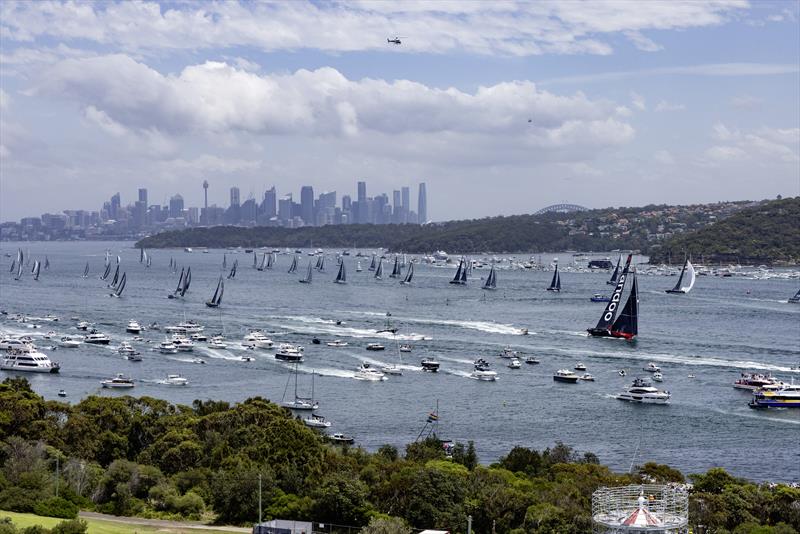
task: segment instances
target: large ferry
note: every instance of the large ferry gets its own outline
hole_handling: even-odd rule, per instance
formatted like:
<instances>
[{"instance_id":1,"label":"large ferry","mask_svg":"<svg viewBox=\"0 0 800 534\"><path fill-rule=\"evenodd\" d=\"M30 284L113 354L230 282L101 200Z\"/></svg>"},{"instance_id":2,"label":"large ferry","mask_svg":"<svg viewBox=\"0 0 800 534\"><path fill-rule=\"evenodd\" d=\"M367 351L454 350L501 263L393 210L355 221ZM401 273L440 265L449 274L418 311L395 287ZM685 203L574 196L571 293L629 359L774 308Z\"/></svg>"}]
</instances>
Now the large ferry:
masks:
<instances>
[{"instance_id":1,"label":"large ferry","mask_svg":"<svg viewBox=\"0 0 800 534\"><path fill-rule=\"evenodd\" d=\"M52 362L46 354L39 352L33 345L25 345L21 347L9 349L6 355L0 361L0 369L11 371L17 371L43 373L58 373L60 369L60 365L56 362Z\"/></svg>"},{"instance_id":2,"label":"large ferry","mask_svg":"<svg viewBox=\"0 0 800 534\"><path fill-rule=\"evenodd\" d=\"M753 397L749 405L752 408L800 408L800 385L792 384L785 384L778 388L774 388L760 389L753 392Z\"/></svg>"}]
</instances>

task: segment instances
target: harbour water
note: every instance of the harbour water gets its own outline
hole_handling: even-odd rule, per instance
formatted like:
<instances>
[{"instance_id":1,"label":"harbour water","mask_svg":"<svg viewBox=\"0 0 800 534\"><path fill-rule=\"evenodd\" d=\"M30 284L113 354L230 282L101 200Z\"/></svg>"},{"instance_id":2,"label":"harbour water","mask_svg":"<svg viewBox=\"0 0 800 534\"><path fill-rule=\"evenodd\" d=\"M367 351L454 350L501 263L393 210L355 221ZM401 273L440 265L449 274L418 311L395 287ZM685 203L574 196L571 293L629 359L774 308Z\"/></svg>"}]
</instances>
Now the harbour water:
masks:
<instances>
[{"instance_id":1,"label":"harbour water","mask_svg":"<svg viewBox=\"0 0 800 534\"><path fill-rule=\"evenodd\" d=\"M57 335L79 335L73 316L90 322L113 339L109 345L43 351L63 366L59 375L26 375L37 392L51 399L65 389L69 403L91 394L153 396L188 405L195 399L241 400L257 395L276 401L293 396L292 365L275 359L273 350L246 351L239 343L249 329L259 328L274 341L304 345L306 361L298 366L300 388L310 395L312 371L321 414L334 423L329 431L352 435L358 444L372 451L385 442L400 446L415 439L438 401L440 437L461 441L474 440L481 462L493 462L516 445L545 449L559 440L581 451L592 451L615 470L626 471L632 462L662 462L692 474L718 465L752 480L800 481L800 411L748 409L749 393L730 386L743 371L769 372L784 380L800 379L800 341L800 306L787 304L799 280L701 277L689 295L665 295L676 279L663 276L640 276L640 335L636 343L587 337L584 330L596 323L604 304L588 302L591 294L609 291L607 272L561 274L562 292L546 292L552 273L532 270L498 270L498 291L480 291L480 280L489 270L475 270L466 287L447 284L455 269L417 265L413 285L405 287L387 276L376 282L362 257L363 272L357 273L355 256L346 257L348 285L332 284L336 271L333 255L327 256L327 273L314 273L313 284L298 284L310 258L303 254L297 274L286 274L292 256L279 255L274 270L252 270L252 254L228 251L151 250L152 268L145 269L131 243L56 242L23 244L33 257L52 263L36 282L28 275L16 282L7 270L13 258L4 258L4 273L0 277L0 310L32 316L57 315L59 322L22 323L0 316L0 333L40 336L52 329ZM198 343L194 353L167 355L152 351L164 337L164 332L143 331L146 342L134 343L144 356L141 362L126 361L115 351L120 342L133 337L124 330L129 320L170 326L186 318L204 324L208 333L225 332L228 350L212 350ZM673 393L670 406L630 405L614 398L649 361L661 366L665 379L657 386ZM106 248L121 256L121 269L128 274L123 298L110 298L106 282L100 281ZM362 363L401 363L403 374L378 383L353 380L354 371ZM220 275L223 253L240 262L236 279L226 281L223 305L216 310L205 307ZM192 286L184 299L167 300L179 277L168 269L170 258L192 269ZM551 377L558 368L571 368L580 360L597 381L572 384L555 383ZM512 371L498 355L505 346L542 360ZM123 392L101 390L99 381L123 372L137 380L135 389ZM500 376L496 382L480 382L469 377L474 359L486 358ZM173 372L189 378L189 387L169 387L158 382ZM442 365L439 373L422 373L419 360L434 355ZM399 333L375 333L385 326L387 311ZM413 351L398 358L396 343L413 344ZM17 244L3 242L1 252L16 256ZM383 353L364 350L371 341L385 344ZM349 342L347 347L326 347L334 338ZM40 348L56 344L56 339L35 341ZM88 279L80 278L87 260L91 270ZM190 362L200 356L206 365ZM562 265L573 258L562 254Z\"/></svg>"}]
</instances>

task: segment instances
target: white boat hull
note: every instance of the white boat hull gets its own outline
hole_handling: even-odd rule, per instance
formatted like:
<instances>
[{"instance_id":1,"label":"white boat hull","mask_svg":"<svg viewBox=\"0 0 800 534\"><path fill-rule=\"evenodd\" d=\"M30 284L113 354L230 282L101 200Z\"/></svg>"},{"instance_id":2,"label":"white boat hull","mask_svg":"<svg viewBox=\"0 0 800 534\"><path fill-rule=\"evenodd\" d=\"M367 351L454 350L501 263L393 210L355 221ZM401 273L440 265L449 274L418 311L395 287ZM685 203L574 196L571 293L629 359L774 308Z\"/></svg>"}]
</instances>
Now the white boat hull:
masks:
<instances>
[{"instance_id":1,"label":"white boat hull","mask_svg":"<svg viewBox=\"0 0 800 534\"><path fill-rule=\"evenodd\" d=\"M634 395L627 393L617 394L616 398L619 400L636 403L651 404L669 404L669 396L654 396Z\"/></svg>"}]
</instances>

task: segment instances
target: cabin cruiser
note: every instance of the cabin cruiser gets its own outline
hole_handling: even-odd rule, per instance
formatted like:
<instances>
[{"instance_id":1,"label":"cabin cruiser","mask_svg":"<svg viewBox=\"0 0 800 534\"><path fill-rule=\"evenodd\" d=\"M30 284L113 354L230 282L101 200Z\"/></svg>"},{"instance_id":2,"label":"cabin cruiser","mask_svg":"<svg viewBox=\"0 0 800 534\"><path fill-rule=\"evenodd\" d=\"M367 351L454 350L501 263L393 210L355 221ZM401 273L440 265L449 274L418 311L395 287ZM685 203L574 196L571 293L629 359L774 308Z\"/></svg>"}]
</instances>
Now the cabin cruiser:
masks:
<instances>
[{"instance_id":1,"label":"cabin cruiser","mask_svg":"<svg viewBox=\"0 0 800 534\"><path fill-rule=\"evenodd\" d=\"M102 388L123 389L129 389L134 387L134 382L129 378L122 374L117 374L114 378L108 379L101 381Z\"/></svg>"},{"instance_id":2,"label":"cabin cruiser","mask_svg":"<svg viewBox=\"0 0 800 534\"><path fill-rule=\"evenodd\" d=\"M27 345L36 346L31 343L30 338L16 338L8 336L0 339L0 350L20 349L25 347Z\"/></svg>"},{"instance_id":3,"label":"cabin cruiser","mask_svg":"<svg viewBox=\"0 0 800 534\"><path fill-rule=\"evenodd\" d=\"M67 392L65 390L61 389L60 391L59 389L58 396L61 397L63 397L62 398L67 396Z\"/></svg>"},{"instance_id":4,"label":"cabin cruiser","mask_svg":"<svg viewBox=\"0 0 800 534\"><path fill-rule=\"evenodd\" d=\"M162 383L166 385L175 386L188 386L188 379L185 378L178 374L168 374L166 379Z\"/></svg>"},{"instance_id":5,"label":"cabin cruiser","mask_svg":"<svg viewBox=\"0 0 800 534\"><path fill-rule=\"evenodd\" d=\"M375 351L381 351L385 350L385 346L382 345L378 343L370 343L366 346L366 350Z\"/></svg>"},{"instance_id":6,"label":"cabin cruiser","mask_svg":"<svg viewBox=\"0 0 800 534\"><path fill-rule=\"evenodd\" d=\"M585 364L581 362L579 362L575 365L574 369L580 371L586 371L586 369L587 369Z\"/></svg>"},{"instance_id":7,"label":"cabin cruiser","mask_svg":"<svg viewBox=\"0 0 800 534\"><path fill-rule=\"evenodd\" d=\"M597 293L590 297L590 301L593 302L604 302L606 303L611 301L610 297L599 293Z\"/></svg>"},{"instance_id":8,"label":"cabin cruiser","mask_svg":"<svg viewBox=\"0 0 800 534\"><path fill-rule=\"evenodd\" d=\"M495 381L497 378L497 373L491 370L489 363L485 360L479 357L474 363L474 367L473 371L470 375L470 377L478 380L485 381Z\"/></svg>"},{"instance_id":9,"label":"cabin cruiser","mask_svg":"<svg viewBox=\"0 0 800 534\"><path fill-rule=\"evenodd\" d=\"M656 389L647 379L636 378L631 386L625 391L615 396L617 399L632 402L658 404L668 404L671 396L669 392Z\"/></svg>"},{"instance_id":10,"label":"cabin cruiser","mask_svg":"<svg viewBox=\"0 0 800 534\"><path fill-rule=\"evenodd\" d=\"M355 379L365 381L383 381L387 379L384 373L373 368L369 363L363 362L354 376Z\"/></svg>"},{"instance_id":11,"label":"cabin cruiser","mask_svg":"<svg viewBox=\"0 0 800 534\"><path fill-rule=\"evenodd\" d=\"M509 359L517 357L517 352L512 349L508 346L506 346L501 352L499 356L502 358L506 358Z\"/></svg>"},{"instance_id":12,"label":"cabin cruiser","mask_svg":"<svg viewBox=\"0 0 800 534\"><path fill-rule=\"evenodd\" d=\"M251 332L245 336L242 342L243 347L255 349L268 349L273 347L273 341L269 339L261 332L256 330Z\"/></svg>"},{"instance_id":13,"label":"cabin cruiser","mask_svg":"<svg viewBox=\"0 0 800 534\"><path fill-rule=\"evenodd\" d=\"M527 356L525 359L525 363L528 364L533 364L533 365L541 363L539 362L541 361L534 356Z\"/></svg>"},{"instance_id":14,"label":"cabin cruiser","mask_svg":"<svg viewBox=\"0 0 800 534\"><path fill-rule=\"evenodd\" d=\"M402 376L402 370L394 364L389 365L385 365L381 367L381 372L387 375L398 376Z\"/></svg>"},{"instance_id":15,"label":"cabin cruiser","mask_svg":"<svg viewBox=\"0 0 800 534\"><path fill-rule=\"evenodd\" d=\"M281 360L285 361L298 362L303 362L304 360L301 348L294 345L284 343L280 345L278 350L275 355L275 358Z\"/></svg>"},{"instance_id":16,"label":"cabin cruiser","mask_svg":"<svg viewBox=\"0 0 800 534\"><path fill-rule=\"evenodd\" d=\"M510 360L508 367L511 369L520 369L521 367L521 363L519 359L515 357Z\"/></svg>"},{"instance_id":17,"label":"cabin cruiser","mask_svg":"<svg viewBox=\"0 0 800 534\"><path fill-rule=\"evenodd\" d=\"M202 333L193 333L190 335L190 339L194 342L206 342L208 341L208 337L206 334Z\"/></svg>"},{"instance_id":18,"label":"cabin cruiser","mask_svg":"<svg viewBox=\"0 0 800 534\"><path fill-rule=\"evenodd\" d=\"M336 443L349 444L354 443L354 438L341 433L334 433L328 437L329 440Z\"/></svg>"},{"instance_id":19,"label":"cabin cruiser","mask_svg":"<svg viewBox=\"0 0 800 534\"><path fill-rule=\"evenodd\" d=\"M585 381L595 381L595 378L589 373L583 373L585 374L579 376L579 379Z\"/></svg>"},{"instance_id":20,"label":"cabin cruiser","mask_svg":"<svg viewBox=\"0 0 800 534\"><path fill-rule=\"evenodd\" d=\"M653 373L661 371L660 367L655 364L656 363L650 362L642 369L648 372L652 372Z\"/></svg>"},{"instance_id":21,"label":"cabin cruiser","mask_svg":"<svg viewBox=\"0 0 800 534\"><path fill-rule=\"evenodd\" d=\"M76 328L79 330L87 331L91 326L91 323L90 323L86 321L81 321L77 323Z\"/></svg>"},{"instance_id":22,"label":"cabin cruiser","mask_svg":"<svg viewBox=\"0 0 800 534\"><path fill-rule=\"evenodd\" d=\"M191 334L194 333L199 333L205 330L203 326L193 321L189 320L185 320L178 324L177 327L183 329L183 333Z\"/></svg>"},{"instance_id":23,"label":"cabin cruiser","mask_svg":"<svg viewBox=\"0 0 800 534\"><path fill-rule=\"evenodd\" d=\"M135 355L139 354L132 346L129 342L123 341L117 350L118 353L124 355Z\"/></svg>"},{"instance_id":24,"label":"cabin cruiser","mask_svg":"<svg viewBox=\"0 0 800 534\"><path fill-rule=\"evenodd\" d=\"M303 419L303 423L307 426L313 428L327 428L331 426L331 423L324 418L323 416L315 414L310 414L309 417Z\"/></svg>"},{"instance_id":25,"label":"cabin cruiser","mask_svg":"<svg viewBox=\"0 0 800 534\"><path fill-rule=\"evenodd\" d=\"M0 360L0 369L10 371L36 372L39 373L58 373L60 369L60 364L56 362L52 362L46 354L40 352L32 345L23 345L25 346L8 349L7 353Z\"/></svg>"},{"instance_id":26,"label":"cabin cruiser","mask_svg":"<svg viewBox=\"0 0 800 534\"><path fill-rule=\"evenodd\" d=\"M567 369L561 369L556 371L556 372L553 376L554 381L564 382L569 383L577 383L579 377L573 372Z\"/></svg>"},{"instance_id":27,"label":"cabin cruiser","mask_svg":"<svg viewBox=\"0 0 800 534\"><path fill-rule=\"evenodd\" d=\"M780 382L770 374L752 373L741 373L741 377L734 382L733 387L738 389L755 390Z\"/></svg>"},{"instance_id":28,"label":"cabin cruiser","mask_svg":"<svg viewBox=\"0 0 800 534\"><path fill-rule=\"evenodd\" d=\"M166 341L161 342L159 346L159 352L166 354L175 354L178 352L177 348L173 342L169 340L164 340Z\"/></svg>"},{"instance_id":29,"label":"cabin cruiser","mask_svg":"<svg viewBox=\"0 0 800 534\"><path fill-rule=\"evenodd\" d=\"M411 352L413 347L411 345L403 344L404 345L400 345L399 350L400 352L409 353Z\"/></svg>"},{"instance_id":30,"label":"cabin cruiser","mask_svg":"<svg viewBox=\"0 0 800 534\"><path fill-rule=\"evenodd\" d=\"M440 368L440 363L436 359L432 357L428 357L421 361L422 370L430 372L438 372L439 366Z\"/></svg>"},{"instance_id":31,"label":"cabin cruiser","mask_svg":"<svg viewBox=\"0 0 800 534\"><path fill-rule=\"evenodd\" d=\"M63 336L59 342L59 346L65 348L78 348L82 342L67 336Z\"/></svg>"},{"instance_id":32,"label":"cabin cruiser","mask_svg":"<svg viewBox=\"0 0 800 534\"><path fill-rule=\"evenodd\" d=\"M220 336L214 336L209 340L208 345L210 348L223 349L227 348L226 342L225 344L224 337Z\"/></svg>"},{"instance_id":33,"label":"cabin cruiser","mask_svg":"<svg viewBox=\"0 0 800 534\"><path fill-rule=\"evenodd\" d=\"M344 341L337 339L336 340L329 342L326 343L327 346L332 347L344 347L348 345L348 343Z\"/></svg>"},{"instance_id":34,"label":"cabin cruiser","mask_svg":"<svg viewBox=\"0 0 800 534\"><path fill-rule=\"evenodd\" d=\"M652 379L657 382L663 382L663 375L660 371L654 373Z\"/></svg>"},{"instance_id":35,"label":"cabin cruiser","mask_svg":"<svg viewBox=\"0 0 800 534\"><path fill-rule=\"evenodd\" d=\"M126 327L126 332L134 334L137 334L141 333L142 329L143 329L141 325L136 321L135 320L131 320Z\"/></svg>"},{"instance_id":36,"label":"cabin cruiser","mask_svg":"<svg viewBox=\"0 0 800 534\"><path fill-rule=\"evenodd\" d=\"M191 363L200 364L206 364L206 361L201 358L193 358L191 361Z\"/></svg>"},{"instance_id":37,"label":"cabin cruiser","mask_svg":"<svg viewBox=\"0 0 800 534\"><path fill-rule=\"evenodd\" d=\"M93 344L99 344L106 345L110 343L110 339L107 335L100 333L96 332L92 332L85 336L84 343Z\"/></svg>"},{"instance_id":38,"label":"cabin cruiser","mask_svg":"<svg viewBox=\"0 0 800 534\"><path fill-rule=\"evenodd\" d=\"M777 388L763 388L753 392L753 397L749 405L752 408L800 408L800 385L793 384L783 384Z\"/></svg>"},{"instance_id":39,"label":"cabin cruiser","mask_svg":"<svg viewBox=\"0 0 800 534\"><path fill-rule=\"evenodd\" d=\"M175 334L171 340L178 352L192 352L194 348L194 343L189 339L185 337Z\"/></svg>"}]
</instances>

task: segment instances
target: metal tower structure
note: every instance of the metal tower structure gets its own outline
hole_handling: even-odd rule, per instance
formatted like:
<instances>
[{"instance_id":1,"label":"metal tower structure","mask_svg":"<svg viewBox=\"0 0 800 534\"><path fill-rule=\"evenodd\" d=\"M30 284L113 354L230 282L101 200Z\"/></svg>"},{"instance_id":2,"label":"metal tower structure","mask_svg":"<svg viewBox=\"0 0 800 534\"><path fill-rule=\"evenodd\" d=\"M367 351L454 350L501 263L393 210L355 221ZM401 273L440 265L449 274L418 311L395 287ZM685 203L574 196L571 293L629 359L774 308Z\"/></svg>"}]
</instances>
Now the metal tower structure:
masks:
<instances>
[{"instance_id":1,"label":"metal tower structure","mask_svg":"<svg viewBox=\"0 0 800 534\"><path fill-rule=\"evenodd\" d=\"M592 514L594 525L593 530L594 534L688 534L688 493L684 487L673 485L632 485L619 487L603 487L595 491L592 497Z\"/></svg>"}]
</instances>

